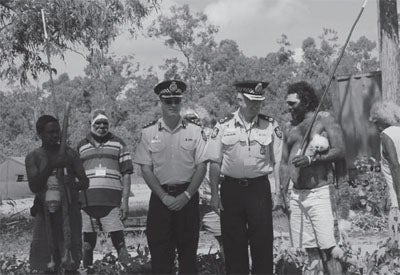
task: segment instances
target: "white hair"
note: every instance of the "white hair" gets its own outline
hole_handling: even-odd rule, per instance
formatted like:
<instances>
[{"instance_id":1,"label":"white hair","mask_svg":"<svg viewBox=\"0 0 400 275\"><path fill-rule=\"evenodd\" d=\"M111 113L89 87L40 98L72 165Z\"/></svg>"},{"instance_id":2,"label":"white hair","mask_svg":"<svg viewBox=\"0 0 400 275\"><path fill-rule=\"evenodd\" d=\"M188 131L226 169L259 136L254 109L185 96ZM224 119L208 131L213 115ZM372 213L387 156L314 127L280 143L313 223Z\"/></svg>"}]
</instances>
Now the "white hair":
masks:
<instances>
[{"instance_id":1,"label":"white hair","mask_svg":"<svg viewBox=\"0 0 400 275\"><path fill-rule=\"evenodd\" d=\"M378 120L388 125L392 125L396 124L400 122L400 107L396 104L392 102L388 101L380 101L375 103L374 103L370 111L370 120L372 121L376 121Z\"/></svg>"},{"instance_id":2,"label":"white hair","mask_svg":"<svg viewBox=\"0 0 400 275\"><path fill-rule=\"evenodd\" d=\"M185 108L181 110L181 114L183 117L192 116L196 116L198 119L199 117L198 113L194 110L190 108Z\"/></svg>"}]
</instances>

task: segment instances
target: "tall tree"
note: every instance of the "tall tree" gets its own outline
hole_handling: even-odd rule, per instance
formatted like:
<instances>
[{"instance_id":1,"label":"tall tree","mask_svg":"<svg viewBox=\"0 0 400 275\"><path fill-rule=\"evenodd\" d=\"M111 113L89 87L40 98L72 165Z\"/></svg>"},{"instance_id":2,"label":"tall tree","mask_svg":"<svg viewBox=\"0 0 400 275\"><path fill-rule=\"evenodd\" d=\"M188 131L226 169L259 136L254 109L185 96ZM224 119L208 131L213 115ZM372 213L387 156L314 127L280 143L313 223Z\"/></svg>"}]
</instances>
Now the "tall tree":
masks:
<instances>
[{"instance_id":1,"label":"tall tree","mask_svg":"<svg viewBox=\"0 0 400 275\"><path fill-rule=\"evenodd\" d=\"M160 15L152 24L148 30L149 37L163 38L166 46L177 51L183 55L185 62L175 62L170 64L174 66L180 65L181 69L180 72L181 78L189 83L189 90L196 89L196 82L203 82L209 79L209 69L207 66L207 53L214 48L216 44L214 36L219 29L215 26L208 23L206 14L200 13L192 14L188 5L181 6L171 6L171 15Z\"/></svg>"},{"instance_id":2,"label":"tall tree","mask_svg":"<svg viewBox=\"0 0 400 275\"><path fill-rule=\"evenodd\" d=\"M65 51L70 50L76 51L76 47L81 47L89 52L95 49L106 50L111 42L118 34L118 26L128 25L130 33L134 35L141 26L142 19L158 6L159 0L149 0L145 1L133 0L111 0L97 1L75 0L0 0L0 78L14 79L19 78L22 82L26 82L29 72L35 79L39 72L47 70L48 65L43 59L42 51L46 43L43 33L41 9L44 9L47 22L50 48L53 55L60 55L63 59Z\"/></svg>"},{"instance_id":3,"label":"tall tree","mask_svg":"<svg viewBox=\"0 0 400 275\"><path fill-rule=\"evenodd\" d=\"M28 86L23 88L19 88L7 93L0 92L0 127L2 130L0 131L0 161L4 159L1 156L20 156L24 155L37 144L35 137L35 124L36 120L40 114L40 110L44 107L41 101L44 95L42 91L31 86Z\"/></svg>"},{"instance_id":4,"label":"tall tree","mask_svg":"<svg viewBox=\"0 0 400 275\"><path fill-rule=\"evenodd\" d=\"M362 73L366 73L378 70L379 68L379 62L377 58L372 55L374 50L376 49L376 42L370 40L364 36L361 36L356 42L350 41L347 48L342 60L338 67L337 75L352 75Z\"/></svg>"},{"instance_id":5,"label":"tall tree","mask_svg":"<svg viewBox=\"0 0 400 275\"><path fill-rule=\"evenodd\" d=\"M379 49L380 53L380 59L382 74L382 91L384 99L400 103L400 77L399 38L398 20L397 9L397 0L378 0L378 29L380 45Z\"/></svg>"},{"instance_id":6,"label":"tall tree","mask_svg":"<svg viewBox=\"0 0 400 275\"><path fill-rule=\"evenodd\" d=\"M314 38L309 37L304 40L302 44L303 56L303 61L300 67L300 76L306 80L311 82L319 91L324 89L328 79L328 76L332 68L334 59L336 56L339 47L337 43L338 38L337 33L335 30L323 28L323 33L319 37L319 47L317 43Z\"/></svg>"}]
</instances>

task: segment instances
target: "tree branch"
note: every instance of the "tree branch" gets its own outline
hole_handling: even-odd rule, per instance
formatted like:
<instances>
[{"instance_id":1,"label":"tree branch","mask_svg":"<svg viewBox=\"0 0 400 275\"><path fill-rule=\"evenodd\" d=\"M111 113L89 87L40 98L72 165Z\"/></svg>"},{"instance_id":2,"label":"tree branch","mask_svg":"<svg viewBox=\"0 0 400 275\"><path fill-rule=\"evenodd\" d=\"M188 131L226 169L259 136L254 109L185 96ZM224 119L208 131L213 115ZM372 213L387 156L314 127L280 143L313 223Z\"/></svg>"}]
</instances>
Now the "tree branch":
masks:
<instances>
[{"instance_id":1,"label":"tree branch","mask_svg":"<svg viewBox=\"0 0 400 275\"><path fill-rule=\"evenodd\" d=\"M65 48L71 51L80 55L84 58L86 59L86 56L82 53L74 49L67 46L65 46Z\"/></svg>"},{"instance_id":2,"label":"tree branch","mask_svg":"<svg viewBox=\"0 0 400 275\"><path fill-rule=\"evenodd\" d=\"M10 25L13 23L11 22L5 25L0 28L0 33L2 31Z\"/></svg>"},{"instance_id":3,"label":"tree branch","mask_svg":"<svg viewBox=\"0 0 400 275\"><path fill-rule=\"evenodd\" d=\"M14 8L9 5L11 1L7 0L0 0L0 6L4 7L5 8L14 12L15 12Z\"/></svg>"}]
</instances>

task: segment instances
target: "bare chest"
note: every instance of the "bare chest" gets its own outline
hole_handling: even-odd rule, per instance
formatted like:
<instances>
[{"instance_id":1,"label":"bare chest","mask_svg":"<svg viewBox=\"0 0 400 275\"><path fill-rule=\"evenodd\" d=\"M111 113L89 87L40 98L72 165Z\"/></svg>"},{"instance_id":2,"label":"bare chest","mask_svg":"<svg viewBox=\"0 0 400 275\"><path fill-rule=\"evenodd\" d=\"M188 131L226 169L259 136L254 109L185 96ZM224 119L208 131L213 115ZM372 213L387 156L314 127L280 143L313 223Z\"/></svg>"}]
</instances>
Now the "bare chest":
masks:
<instances>
[{"instance_id":1,"label":"bare chest","mask_svg":"<svg viewBox=\"0 0 400 275\"><path fill-rule=\"evenodd\" d=\"M295 145L300 145L300 144L303 140L305 135L306 135L309 125L309 121L304 121L298 125L289 127L287 133L287 140L288 148L290 149L294 147L299 147ZM322 123L321 122L317 120L314 124L312 128L310 133L309 138L313 137L316 134L320 134L324 131L324 127Z\"/></svg>"}]
</instances>

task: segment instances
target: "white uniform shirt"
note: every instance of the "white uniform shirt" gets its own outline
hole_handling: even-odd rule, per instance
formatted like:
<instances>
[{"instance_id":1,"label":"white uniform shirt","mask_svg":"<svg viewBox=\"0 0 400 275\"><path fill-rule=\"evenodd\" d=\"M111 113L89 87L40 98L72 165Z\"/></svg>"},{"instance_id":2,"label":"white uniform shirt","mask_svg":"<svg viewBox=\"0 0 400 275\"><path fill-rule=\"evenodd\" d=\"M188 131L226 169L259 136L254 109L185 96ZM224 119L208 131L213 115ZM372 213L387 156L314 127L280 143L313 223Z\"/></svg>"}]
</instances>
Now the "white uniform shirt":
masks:
<instances>
[{"instance_id":1,"label":"white uniform shirt","mask_svg":"<svg viewBox=\"0 0 400 275\"><path fill-rule=\"evenodd\" d=\"M389 166L389 162L384 156L382 153L382 145L381 147L381 165L382 169L381 169L386 181L388 188L389 194L391 201L391 207L398 207L398 202L396 193L394 189L393 183L392 176ZM383 131L393 142L394 143L398 159L399 164L400 162L400 127L398 126L392 126L387 128Z\"/></svg>"},{"instance_id":2,"label":"white uniform shirt","mask_svg":"<svg viewBox=\"0 0 400 275\"><path fill-rule=\"evenodd\" d=\"M250 125L245 126L242 120L239 116L239 111L235 111L231 116L219 121L214 129L210 140L207 152L207 158L216 162L221 163L221 173L228 176L236 178L253 178L270 174L273 170L275 163L280 162L282 153L282 133L277 122L271 118L261 114L256 117Z\"/></svg>"},{"instance_id":3,"label":"white uniform shirt","mask_svg":"<svg viewBox=\"0 0 400 275\"><path fill-rule=\"evenodd\" d=\"M205 157L206 141L202 138L201 127L186 120L181 120L176 128L171 131L165 124L164 120L162 118L148 125L143 128L140 141L136 149L134 163L145 165L152 165L154 173L161 185L166 184L180 184L190 182L195 171L196 165L205 161Z\"/></svg>"}]
</instances>

